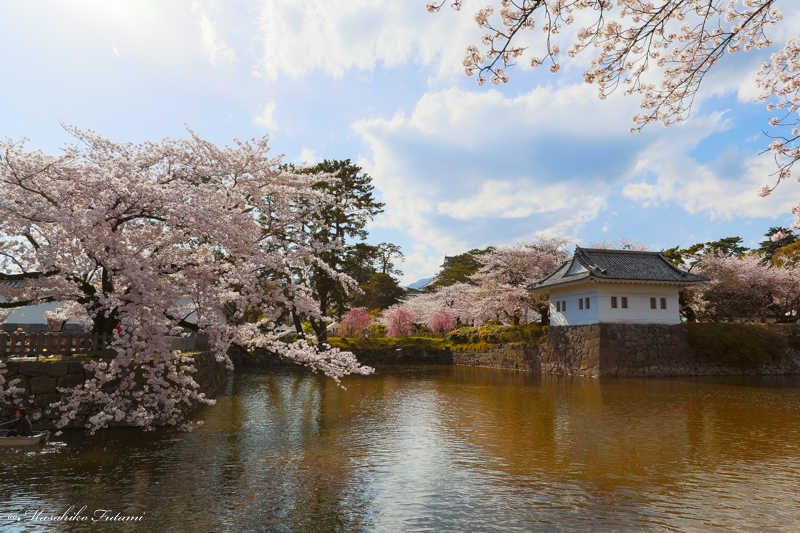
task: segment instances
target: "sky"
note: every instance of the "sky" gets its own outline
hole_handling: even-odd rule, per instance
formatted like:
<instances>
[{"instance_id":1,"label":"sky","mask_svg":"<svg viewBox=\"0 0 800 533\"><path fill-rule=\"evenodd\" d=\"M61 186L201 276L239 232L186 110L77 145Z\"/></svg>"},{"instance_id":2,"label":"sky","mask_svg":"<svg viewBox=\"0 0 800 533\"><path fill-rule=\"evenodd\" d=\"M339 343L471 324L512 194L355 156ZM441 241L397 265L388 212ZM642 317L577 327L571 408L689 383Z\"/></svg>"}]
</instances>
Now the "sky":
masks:
<instances>
[{"instance_id":1,"label":"sky","mask_svg":"<svg viewBox=\"0 0 800 533\"><path fill-rule=\"evenodd\" d=\"M29 138L28 147L54 153L71 140L62 123L93 131L117 142L140 142L187 136L187 127L219 145L269 135L272 154L284 154L284 162L312 165L324 159L353 161L372 177L378 199L387 205L370 225L369 243L393 242L405 252L403 285L436 274L444 256L493 245L508 245L542 236L561 236L580 246L624 237L649 242L652 251L739 235L753 248L771 226L788 226L794 220L789 211L800 198L800 184L788 180L766 199L756 195L762 186L774 183L774 161L762 152L769 142L763 132L771 115L757 98L756 71L800 26L800 5L780 1L785 20L771 31L772 49L725 56L704 81L688 122L666 128L654 123L639 134L628 133L640 101L617 93L600 101L596 87L583 82L582 73L592 58L590 52L564 62L557 75L521 64L509 70L508 84L480 86L463 72L461 61L467 45L479 42L482 32L471 15L487 2L465 1L463 10L427 14L424 0L349 0L109 1L33 2L10 0L0 3L0 43L4 52L0 88L0 135L16 140ZM541 44L533 33L526 44L534 49ZM568 49L570 32L564 32L561 49Z\"/></svg>"}]
</instances>

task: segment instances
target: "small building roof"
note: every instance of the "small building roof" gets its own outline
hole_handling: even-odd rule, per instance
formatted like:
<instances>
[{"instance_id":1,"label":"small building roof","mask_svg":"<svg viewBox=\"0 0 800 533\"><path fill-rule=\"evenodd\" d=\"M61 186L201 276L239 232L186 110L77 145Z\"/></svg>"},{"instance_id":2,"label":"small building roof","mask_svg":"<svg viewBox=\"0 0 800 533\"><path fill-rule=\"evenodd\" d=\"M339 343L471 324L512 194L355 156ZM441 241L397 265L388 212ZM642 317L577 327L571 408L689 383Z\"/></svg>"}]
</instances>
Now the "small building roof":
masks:
<instances>
[{"instance_id":1,"label":"small building roof","mask_svg":"<svg viewBox=\"0 0 800 533\"><path fill-rule=\"evenodd\" d=\"M680 269L671 263L663 252L650 252L622 250L593 249L576 247L573 258L565 262L551 274L543 279L528 286L528 290L534 292L564 285L587 281L608 281L680 284L694 284L706 281L704 276L690 273Z\"/></svg>"}]
</instances>

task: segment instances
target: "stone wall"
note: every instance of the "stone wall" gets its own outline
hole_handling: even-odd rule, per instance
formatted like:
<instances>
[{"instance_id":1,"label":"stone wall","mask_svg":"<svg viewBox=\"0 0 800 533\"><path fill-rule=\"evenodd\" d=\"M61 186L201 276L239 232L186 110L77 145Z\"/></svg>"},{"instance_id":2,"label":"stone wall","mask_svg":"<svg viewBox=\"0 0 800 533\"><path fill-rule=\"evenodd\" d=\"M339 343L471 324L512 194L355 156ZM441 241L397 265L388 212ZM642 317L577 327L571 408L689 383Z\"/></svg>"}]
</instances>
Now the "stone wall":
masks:
<instances>
[{"instance_id":1,"label":"stone wall","mask_svg":"<svg viewBox=\"0 0 800 533\"><path fill-rule=\"evenodd\" d=\"M465 349L453 349L453 363L457 365L505 369L514 369L527 371L540 372L542 363L541 358L541 350L542 346L521 344L517 345L503 345L497 344L493 349L487 350Z\"/></svg>"},{"instance_id":2,"label":"stone wall","mask_svg":"<svg viewBox=\"0 0 800 533\"><path fill-rule=\"evenodd\" d=\"M800 374L800 352L787 350L785 359L775 363L743 368L706 361L696 356L691 349L681 325L596 324L584 326L559 326L551 327L542 358L541 372L546 373L600 377L647 377L722 375L761 375Z\"/></svg>"},{"instance_id":3,"label":"stone wall","mask_svg":"<svg viewBox=\"0 0 800 533\"><path fill-rule=\"evenodd\" d=\"M12 419L15 411L18 407L26 407L35 429L55 429L55 423L60 417L60 410L48 407L52 403L57 402L65 396L56 389L61 388L72 388L83 383L94 375L83 368L84 359L65 358L59 361L37 361L8 359L4 360L6 367L4 377L7 383L17 379L21 380L16 386L24 390L13 403L0 404L0 419L4 421ZM193 377L200 386L200 392L211 395L227 382L230 371L217 361L211 352L201 352L193 354L196 371ZM77 420L71 425L75 428L83 428L84 420Z\"/></svg>"},{"instance_id":4,"label":"stone wall","mask_svg":"<svg viewBox=\"0 0 800 533\"><path fill-rule=\"evenodd\" d=\"M454 365L454 353L449 349L438 350L434 349L404 348L389 348L385 349L350 349L361 364L369 366L394 365ZM255 355L245 355L235 350L231 350L229 354L236 368L275 366L297 366L293 362L285 360L269 352L262 350L256 351Z\"/></svg>"}]
</instances>

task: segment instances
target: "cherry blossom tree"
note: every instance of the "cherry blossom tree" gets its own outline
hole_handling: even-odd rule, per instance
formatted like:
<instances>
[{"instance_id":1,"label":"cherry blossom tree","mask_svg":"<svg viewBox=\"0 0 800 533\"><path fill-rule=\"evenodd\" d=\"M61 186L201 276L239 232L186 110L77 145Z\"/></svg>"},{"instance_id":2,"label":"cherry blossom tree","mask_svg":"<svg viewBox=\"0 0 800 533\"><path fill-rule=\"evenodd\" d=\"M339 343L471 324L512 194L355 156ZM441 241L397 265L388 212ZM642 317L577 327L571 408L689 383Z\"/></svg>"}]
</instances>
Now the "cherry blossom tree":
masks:
<instances>
[{"instance_id":1,"label":"cherry blossom tree","mask_svg":"<svg viewBox=\"0 0 800 533\"><path fill-rule=\"evenodd\" d=\"M641 131L644 126L659 121L668 126L686 119L705 75L726 55L767 47L773 44L767 33L784 18L777 7L779 0L663 0L655 2L643 0L500 0L497 17L494 2L473 14L477 25L484 30L480 45L469 45L462 63L468 76L475 76L480 86L488 80L495 84L509 81L507 70L526 54L526 48L520 44L524 34L539 27L543 35L542 46L527 59L534 68L545 64L552 73L559 72L562 47L571 58L589 48L597 51L584 75L585 82L596 84L601 100L623 85L625 94L639 95L643 112L633 116L633 131ZM760 100L768 101L767 110L779 112L768 123L776 129L768 148L774 156L778 167L776 185L764 186L759 194L767 196L780 181L794 175L794 164L800 157L800 40L800 36L791 39L762 66L755 81L761 91ZM438 12L447 0L434 0L426 5L429 12ZM799 204L792 209L795 219L792 229L800 229L800 208ZM451 7L457 11L462 8L462 0L452 0ZM652 83L652 69L662 76L660 83ZM570 32L569 27L577 22L581 28Z\"/></svg>"},{"instance_id":2,"label":"cherry blossom tree","mask_svg":"<svg viewBox=\"0 0 800 533\"><path fill-rule=\"evenodd\" d=\"M0 281L18 283L0 283L1 311L44 302L62 302L64 314L86 314L94 331L111 335L117 356L110 361L93 361L85 366L95 372L95 378L69 392L69 399L61 404L61 426L88 412L91 431L117 420L148 428L181 422L187 404L213 403L197 390L191 358L171 350L168 335L194 331L207 334L218 360L232 366L226 350L232 342L245 349L264 348L338 379L350 373L369 373L371 369L359 365L352 354L334 349L322 350L301 339L293 343L282 343L270 327L291 311L322 318L308 281L312 268L325 270L344 287L356 285L351 279L334 272L318 258L337 244L317 242L306 229L317 223L318 205L335 201L314 184L336 177L293 173L282 168L280 158L268 157L267 137L220 148L189 131L189 138L136 145L115 143L93 133L66 126L77 141L57 156L25 151L25 142L0 142ZM251 324L244 317L251 309L260 309L260 321ZM235 311L228 321L219 313L226 305ZM108 383L118 384L109 393Z\"/></svg>"},{"instance_id":3,"label":"cherry blossom tree","mask_svg":"<svg viewBox=\"0 0 800 533\"><path fill-rule=\"evenodd\" d=\"M488 320L500 318L508 320L517 325L528 309L537 309L545 318L548 306L546 295L530 295L526 288L530 284L544 277L556 269L568 256L564 248L568 241L560 238L541 238L532 243L521 242L511 246L497 247L488 253L478 257L482 267L471 279L477 284L475 318L482 323Z\"/></svg>"},{"instance_id":4,"label":"cherry blossom tree","mask_svg":"<svg viewBox=\"0 0 800 533\"><path fill-rule=\"evenodd\" d=\"M341 323L341 336L345 337L362 338L366 330L372 321L369 311L366 307L357 307L349 310L344 317Z\"/></svg>"},{"instance_id":5,"label":"cherry blossom tree","mask_svg":"<svg viewBox=\"0 0 800 533\"><path fill-rule=\"evenodd\" d=\"M452 285L440 287L434 291L412 296L403 301L401 305L410 311L420 323L427 324L433 329L431 324L433 316L436 312L444 310L452 315L457 324L469 324L473 323L475 304L475 295L477 291L477 286L467 283L456 283Z\"/></svg>"},{"instance_id":6,"label":"cherry blossom tree","mask_svg":"<svg viewBox=\"0 0 800 533\"><path fill-rule=\"evenodd\" d=\"M387 337L403 337L411 335L415 330L414 323L416 318L411 311L402 306L396 306L383 313L388 326L387 333Z\"/></svg>"},{"instance_id":7,"label":"cherry blossom tree","mask_svg":"<svg viewBox=\"0 0 800 533\"><path fill-rule=\"evenodd\" d=\"M449 332L455 330L455 318L453 314L444 309L440 309L432 314L430 321L430 328L435 332Z\"/></svg>"},{"instance_id":8,"label":"cherry blossom tree","mask_svg":"<svg viewBox=\"0 0 800 533\"><path fill-rule=\"evenodd\" d=\"M769 266L764 263L762 254L755 254L738 257L733 257L720 254L710 254L692 257L696 262L693 268L709 278L704 287L694 290L694 297L689 303L697 317L709 320L748 320L763 321L768 317L780 322L793 322L797 320L800 309L800 268L792 265L780 266Z\"/></svg>"}]
</instances>

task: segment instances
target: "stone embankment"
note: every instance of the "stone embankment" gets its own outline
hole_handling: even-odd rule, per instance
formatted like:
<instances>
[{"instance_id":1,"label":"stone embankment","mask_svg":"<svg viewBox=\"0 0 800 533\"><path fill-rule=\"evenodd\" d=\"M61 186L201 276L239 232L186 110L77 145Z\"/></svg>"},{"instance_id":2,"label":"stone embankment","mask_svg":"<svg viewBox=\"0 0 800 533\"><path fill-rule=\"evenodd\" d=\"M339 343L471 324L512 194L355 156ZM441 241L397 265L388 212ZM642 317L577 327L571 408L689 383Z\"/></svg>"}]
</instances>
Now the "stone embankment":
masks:
<instances>
[{"instance_id":1,"label":"stone embankment","mask_svg":"<svg viewBox=\"0 0 800 533\"><path fill-rule=\"evenodd\" d=\"M682 325L595 324L583 326L561 326L551 327L547 343L543 348L541 372L546 373L600 377L658 377L681 376L736 375L767 375L800 374L800 353L788 348L783 359L774 363L754 366L745 368L717 363L700 358L691 350Z\"/></svg>"},{"instance_id":2,"label":"stone embankment","mask_svg":"<svg viewBox=\"0 0 800 533\"><path fill-rule=\"evenodd\" d=\"M55 429L55 423L60 417L60 410L49 405L65 398L63 393L59 392L58 388L74 388L94 376L83 367L84 359L64 358L59 361L22 361L11 359L5 360L6 370L4 377L7 384L18 379L17 387L23 389L16 404L7 404L0 413L3 420L11 419L17 407L26 407L35 429ZM193 376L199 386L199 391L209 396L226 383L231 372L217 361L211 352L200 352L193 354L196 371ZM70 427L78 428L83 427L84 420L75 420ZM191 406L190 410L197 406Z\"/></svg>"},{"instance_id":3,"label":"stone embankment","mask_svg":"<svg viewBox=\"0 0 800 533\"><path fill-rule=\"evenodd\" d=\"M597 324L581 326L555 326L550 328L546 344L496 344L486 348L421 349L417 348L353 349L353 353L362 364L374 366L389 365L455 365L519 370L552 374L592 377L656 377L734 375L771 375L800 374L800 351L788 349L783 359L777 362L744 368L722 364L698 357L691 348L682 325ZM294 364L262 351L251 358L231 352L231 356L237 368L290 365Z\"/></svg>"},{"instance_id":4,"label":"stone embankment","mask_svg":"<svg viewBox=\"0 0 800 533\"><path fill-rule=\"evenodd\" d=\"M360 363L367 366L398 365L454 365L454 354L449 348L440 350L434 349L410 348L387 348L385 349L353 349L352 351ZM280 366L297 366L293 363L285 360L267 351L259 350L253 355L246 355L232 349L229 354L236 368Z\"/></svg>"},{"instance_id":5,"label":"stone embankment","mask_svg":"<svg viewBox=\"0 0 800 533\"><path fill-rule=\"evenodd\" d=\"M511 369L536 372L541 372L541 345L513 344L505 345L497 344L491 349L473 349L469 348L453 350L453 363L457 365L504 369Z\"/></svg>"}]
</instances>

